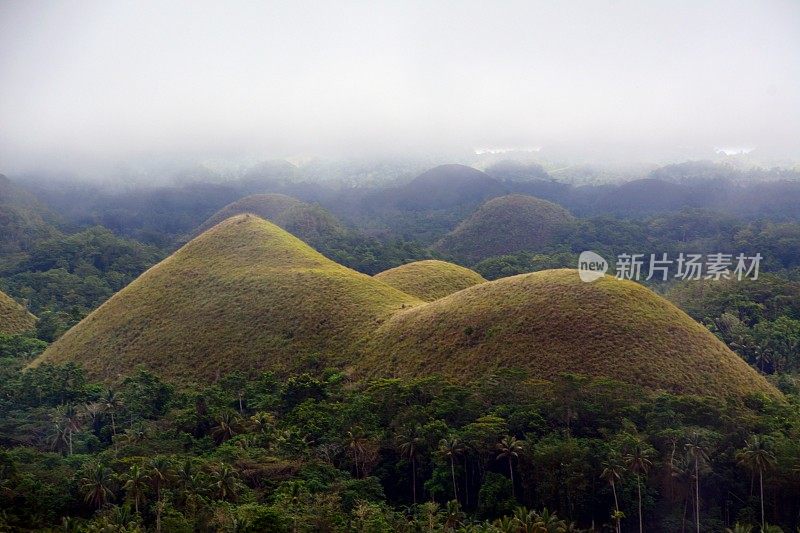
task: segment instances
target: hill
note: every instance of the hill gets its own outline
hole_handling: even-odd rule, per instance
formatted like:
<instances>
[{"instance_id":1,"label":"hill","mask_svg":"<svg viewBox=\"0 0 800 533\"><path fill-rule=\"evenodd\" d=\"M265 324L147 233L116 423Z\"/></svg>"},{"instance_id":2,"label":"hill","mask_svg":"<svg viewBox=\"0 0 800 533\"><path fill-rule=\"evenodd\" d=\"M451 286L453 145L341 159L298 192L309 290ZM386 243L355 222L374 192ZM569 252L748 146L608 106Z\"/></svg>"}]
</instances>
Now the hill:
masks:
<instances>
[{"instance_id":1,"label":"hill","mask_svg":"<svg viewBox=\"0 0 800 533\"><path fill-rule=\"evenodd\" d=\"M0 291L0 333L5 334L16 334L31 330L36 326L36 318L24 308L6 294Z\"/></svg>"},{"instance_id":2,"label":"hill","mask_svg":"<svg viewBox=\"0 0 800 533\"><path fill-rule=\"evenodd\" d=\"M520 195L509 195L489 200L436 244L436 248L441 251L467 261L476 262L489 257L521 251L532 251L552 243L559 233L570 227L574 219L568 211L559 205L530 196Z\"/></svg>"},{"instance_id":3,"label":"hill","mask_svg":"<svg viewBox=\"0 0 800 533\"><path fill-rule=\"evenodd\" d=\"M380 273L373 277L408 294L412 295L424 301L432 301L469 287L487 281L481 276L472 270L447 262L436 260L424 260L406 264Z\"/></svg>"},{"instance_id":4,"label":"hill","mask_svg":"<svg viewBox=\"0 0 800 533\"><path fill-rule=\"evenodd\" d=\"M609 377L655 389L663 389L679 393L699 393L722 396L739 396L756 391L775 393L774 389L758 374L705 328L666 300L641 285L607 276L593 283L581 282L575 270L561 269L521 275L476 285L428 304L399 312L378 329L368 350L369 356L360 362L361 369L370 376L422 376L437 372L461 381L474 378L505 368L521 368L543 378L551 378L565 372Z\"/></svg>"},{"instance_id":5,"label":"hill","mask_svg":"<svg viewBox=\"0 0 800 533\"><path fill-rule=\"evenodd\" d=\"M303 202L292 197L281 194L255 194L244 197L225 206L210 217L197 228L194 234L199 234L227 219L238 214L251 213L274 223L276 218L290 208L303 205Z\"/></svg>"},{"instance_id":6,"label":"hill","mask_svg":"<svg viewBox=\"0 0 800 533\"><path fill-rule=\"evenodd\" d=\"M476 205L491 197L503 194L504 190L502 183L483 172L468 166L457 164L448 164L435 167L419 175L398 191L397 204L400 208L414 210L430 210L447 209L467 205Z\"/></svg>"},{"instance_id":7,"label":"hill","mask_svg":"<svg viewBox=\"0 0 800 533\"><path fill-rule=\"evenodd\" d=\"M0 258L0 267L7 262L12 254L20 254L29 250L40 240L56 236L58 232L51 224L52 215L31 194L14 184L5 176L0 173L0 256L6 256L5 261Z\"/></svg>"},{"instance_id":8,"label":"hill","mask_svg":"<svg viewBox=\"0 0 800 533\"><path fill-rule=\"evenodd\" d=\"M328 244L330 240L344 235L346 231L343 225L331 214L322 207L305 203L292 197L281 194L254 194L240 199L225 206L203 223L195 232L195 236L225 220L238 214L251 213L271 222L288 231L308 244L318 248Z\"/></svg>"},{"instance_id":9,"label":"hill","mask_svg":"<svg viewBox=\"0 0 800 533\"><path fill-rule=\"evenodd\" d=\"M309 366L347 368L355 377L425 376L435 372L462 381L479 378L502 368L521 368L546 379L567 371L609 377L655 389L738 397L754 391L776 393L766 381L701 325L667 301L639 284L608 277L593 283L582 283L574 270L551 270L481 283L427 303L379 280L353 271L331 261L275 225L247 213L228 219L202 234L131 283L55 342L33 363L73 361L83 365L91 378L113 383L141 364L173 382L209 381L237 369L253 375L262 371L299 371ZM423 268L440 273L446 268L436 263ZM429 284L419 282L417 289L430 289Z\"/></svg>"},{"instance_id":10,"label":"hill","mask_svg":"<svg viewBox=\"0 0 800 533\"><path fill-rule=\"evenodd\" d=\"M211 228L136 279L51 345L35 363L74 361L84 365L90 377L112 382L141 364L172 381L209 380L234 370L254 373L266 369L280 370L300 367L303 357L318 356L324 365L333 364L353 353L368 333L396 310L422 302L377 280L334 263L276 225L248 214L235 216Z\"/></svg>"}]
</instances>

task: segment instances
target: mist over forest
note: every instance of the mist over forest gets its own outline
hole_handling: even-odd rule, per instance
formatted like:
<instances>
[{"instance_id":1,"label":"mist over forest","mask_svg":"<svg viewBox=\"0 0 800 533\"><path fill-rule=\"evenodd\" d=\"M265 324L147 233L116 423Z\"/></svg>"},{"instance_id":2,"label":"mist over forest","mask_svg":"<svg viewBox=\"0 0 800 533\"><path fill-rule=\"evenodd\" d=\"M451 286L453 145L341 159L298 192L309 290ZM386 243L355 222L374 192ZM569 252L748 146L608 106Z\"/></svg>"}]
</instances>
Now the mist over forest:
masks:
<instances>
[{"instance_id":1,"label":"mist over forest","mask_svg":"<svg viewBox=\"0 0 800 533\"><path fill-rule=\"evenodd\" d=\"M793 0L676 2L631 0L458 2L242 1L0 1L0 531L98 533L325 532L640 533L649 532L790 533L800 529L800 3Z\"/></svg>"}]
</instances>

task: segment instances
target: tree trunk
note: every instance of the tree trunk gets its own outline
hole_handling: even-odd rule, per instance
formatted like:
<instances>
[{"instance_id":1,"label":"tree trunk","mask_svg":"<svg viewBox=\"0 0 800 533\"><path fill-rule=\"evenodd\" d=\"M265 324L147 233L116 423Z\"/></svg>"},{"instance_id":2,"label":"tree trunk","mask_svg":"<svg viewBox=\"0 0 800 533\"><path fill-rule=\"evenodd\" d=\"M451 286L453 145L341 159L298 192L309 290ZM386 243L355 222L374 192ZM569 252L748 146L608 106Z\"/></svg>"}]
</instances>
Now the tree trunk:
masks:
<instances>
[{"instance_id":1,"label":"tree trunk","mask_svg":"<svg viewBox=\"0 0 800 533\"><path fill-rule=\"evenodd\" d=\"M465 474L464 478L465 486L465 506L469 506L469 477L468 460L465 453Z\"/></svg>"},{"instance_id":2,"label":"tree trunk","mask_svg":"<svg viewBox=\"0 0 800 533\"><path fill-rule=\"evenodd\" d=\"M450 460L451 464L451 472L453 485L454 495L455 500L458 501L457 489L455 476L454 467L454 458L451 454Z\"/></svg>"},{"instance_id":3,"label":"tree trunk","mask_svg":"<svg viewBox=\"0 0 800 533\"><path fill-rule=\"evenodd\" d=\"M617 495L615 488L615 483L613 479L612 477L611 483L615 506L615 510L618 516L619 510ZM619 517L617 517L616 523L616 527L617 533L621 533L621 527Z\"/></svg>"},{"instance_id":4,"label":"tree trunk","mask_svg":"<svg viewBox=\"0 0 800 533\"><path fill-rule=\"evenodd\" d=\"M116 435L115 422L115 417L113 412L111 413L112 431L112 435L114 436Z\"/></svg>"},{"instance_id":5,"label":"tree trunk","mask_svg":"<svg viewBox=\"0 0 800 533\"><path fill-rule=\"evenodd\" d=\"M761 509L761 530L764 531L765 526L764 507L763 484L763 471L759 470L760 491Z\"/></svg>"},{"instance_id":6,"label":"tree trunk","mask_svg":"<svg viewBox=\"0 0 800 533\"><path fill-rule=\"evenodd\" d=\"M700 533L699 508L699 476L698 459L695 455L695 482L696 480L695 489L695 494L696 500L695 507L696 529L697 533Z\"/></svg>"},{"instance_id":7,"label":"tree trunk","mask_svg":"<svg viewBox=\"0 0 800 533\"><path fill-rule=\"evenodd\" d=\"M637 485L638 503L639 525L639 529L640 533L643 533L643 527L642 506L641 489L640 476L641 475L637 474Z\"/></svg>"},{"instance_id":8,"label":"tree trunk","mask_svg":"<svg viewBox=\"0 0 800 533\"><path fill-rule=\"evenodd\" d=\"M515 497L515 486L513 472L513 468L512 459L510 455L509 454L508 463L509 461L509 466L510 476L512 487L512 497L516 498Z\"/></svg>"},{"instance_id":9,"label":"tree trunk","mask_svg":"<svg viewBox=\"0 0 800 533\"><path fill-rule=\"evenodd\" d=\"M417 501L416 494L416 472L415 459L412 455L412 494L413 502L416 506Z\"/></svg>"}]
</instances>

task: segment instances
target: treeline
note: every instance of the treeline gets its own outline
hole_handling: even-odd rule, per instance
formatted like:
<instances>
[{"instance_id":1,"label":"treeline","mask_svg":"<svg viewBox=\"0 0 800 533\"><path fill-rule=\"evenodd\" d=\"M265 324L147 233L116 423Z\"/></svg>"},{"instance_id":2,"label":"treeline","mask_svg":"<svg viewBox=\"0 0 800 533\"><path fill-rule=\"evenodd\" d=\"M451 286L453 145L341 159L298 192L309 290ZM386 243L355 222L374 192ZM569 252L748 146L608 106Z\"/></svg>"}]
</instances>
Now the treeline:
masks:
<instances>
[{"instance_id":1,"label":"treeline","mask_svg":"<svg viewBox=\"0 0 800 533\"><path fill-rule=\"evenodd\" d=\"M0 384L0 530L63 528L73 531L533 531L622 530L669 531L718 531L748 524L771 531L792 531L799 525L800 493L800 398L790 391L786 401L752 395L742 403L650 392L611 380L565 375L553 382L543 382L509 369L468 385L456 385L436 378L353 383L335 369L285 376L265 373L250 379L235 373L212 385L177 389L142 369L112 388L90 382L76 365L44 365L22 373L19 369L41 346L21 346L7 340L0 343L3 374Z\"/></svg>"}]
</instances>

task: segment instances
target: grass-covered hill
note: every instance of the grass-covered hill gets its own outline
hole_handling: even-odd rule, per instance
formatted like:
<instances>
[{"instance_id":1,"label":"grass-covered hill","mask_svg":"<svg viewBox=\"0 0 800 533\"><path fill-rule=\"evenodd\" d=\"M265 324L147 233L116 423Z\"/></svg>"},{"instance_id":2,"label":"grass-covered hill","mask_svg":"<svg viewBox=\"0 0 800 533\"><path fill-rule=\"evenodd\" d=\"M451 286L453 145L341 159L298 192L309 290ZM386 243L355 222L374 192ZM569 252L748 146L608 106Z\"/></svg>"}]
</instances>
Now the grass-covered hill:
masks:
<instances>
[{"instance_id":1,"label":"grass-covered hill","mask_svg":"<svg viewBox=\"0 0 800 533\"><path fill-rule=\"evenodd\" d=\"M246 213L254 214L279 226L317 249L326 248L332 241L345 235L346 229L333 215L320 206L312 205L282 194L254 194L240 199L225 206L209 218L194 232L195 237L204 231L233 216Z\"/></svg>"},{"instance_id":2,"label":"grass-covered hill","mask_svg":"<svg viewBox=\"0 0 800 533\"><path fill-rule=\"evenodd\" d=\"M415 178L398 191L397 203L402 209L421 210L429 209L434 210L452 208L465 205L476 205L489 198L503 194L504 188L503 184L482 171L468 166L457 164L447 164L438 166L426 171Z\"/></svg>"},{"instance_id":3,"label":"grass-covered hill","mask_svg":"<svg viewBox=\"0 0 800 533\"><path fill-rule=\"evenodd\" d=\"M480 274L461 266L438 260L424 260L405 264L377 274L375 278L406 293L425 301L433 301L466 288L486 281Z\"/></svg>"},{"instance_id":4,"label":"grass-covered hill","mask_svg":"<svg viewBox=\"0 0 800 533\"><path fill-rule=\"evenodd\" d=\"M36 318L24 308L6 294L0 291L0 334L16 334L31 330L35 327L36 322Z\"/></svg>"},{"instance_id":5,"label":"grass-covered hill","mask_svg":"<svg viewBox=\"0 0 800 533\"><path fill-rule=\"evenodd\" d=\"M208 380L238 369L252 374L264 369L289 369L299 367L302 357L317 356L323 364L336 364L336 358L347 357L379 323L401 308L421 304L419 300L370 277L356 272L331 261L279 227L256 216L246 214L233 217L208 230L139 277L60 338L34 363L75 361L83 365L91 377L111 382L142 365L173 381Z\"/></svg>"},{"instance_id":6,"label":"grass-covered hill","mask_svg":"<svg viewBox=\"0 0 800 533\"><path fill-rule=\"evenodd\" d=\"M254 194L242 198L231 203L225 206L210 217L197 229L195 234L199 234L227 219L238 214L251 213L275 223L276 218L291 208L303 205L301 201L289 196L281 194Z\"/></svg>"},{"instance_id":7,"label":"grass-covered hill","mask_svg":"<svg viewBox=\"0 0 800 533\"><path fill-rule=\"evenodd\" d=\"M521 275L476 285L425 305L399 312L378 329L369 350L371 357L362 362L362 369L372 375L402 376L440 373L453 378L466 380L504 368L523 368L543 378L551 378L565 372L611 377L651 388L683 393L700 393L723 396L737 396L756 391L774 393L774 389L756 372L705 328L666 300L639 284L607 277L592 283L581 282L575 270L561 269Z\"/></svg>"},{"instance_id":8,"label":"grass-covered hill","mask_svg":"<svg viewBox=\"0 0 800 533\"><path fill-rule=\"evenodd\" d=\"M472 262L476 262L489 257L524 251L532 251L552 243L564 231L575 221L572 215L561 206L535 197L523 195L508 195L489 200L436 244L437 249L460 259Z\"/></svg>"},{"instance_id":9,"label":"grass-covered hill","mask_svg":"<svg viewBox=\"0 0 800 533\"><path fill-rule=\"evenodd\" d=\"M591 284L581 282L574 270L554 270L479 283L425 304L422 297L439 281L423 280L451 270L445 262L424 265L413 289L420 298L333 262L277 226L253 215L245 214L228 219L202 234L134 281L56 341L35 363L73 361L82 364L91 378L114 382L141 365L175 382L208 381L237 369L252 374L267 370L279 371L331 366L346 368L356 377L425 376L436 372L457 380L469 381L501 368L521 368L545 379L567 372L610 377L651 388L679 392L739 396L752 391L775 392L765 380L707 330L669 302L640 285L608 277Z\"/></svg>"}]
</instances>

